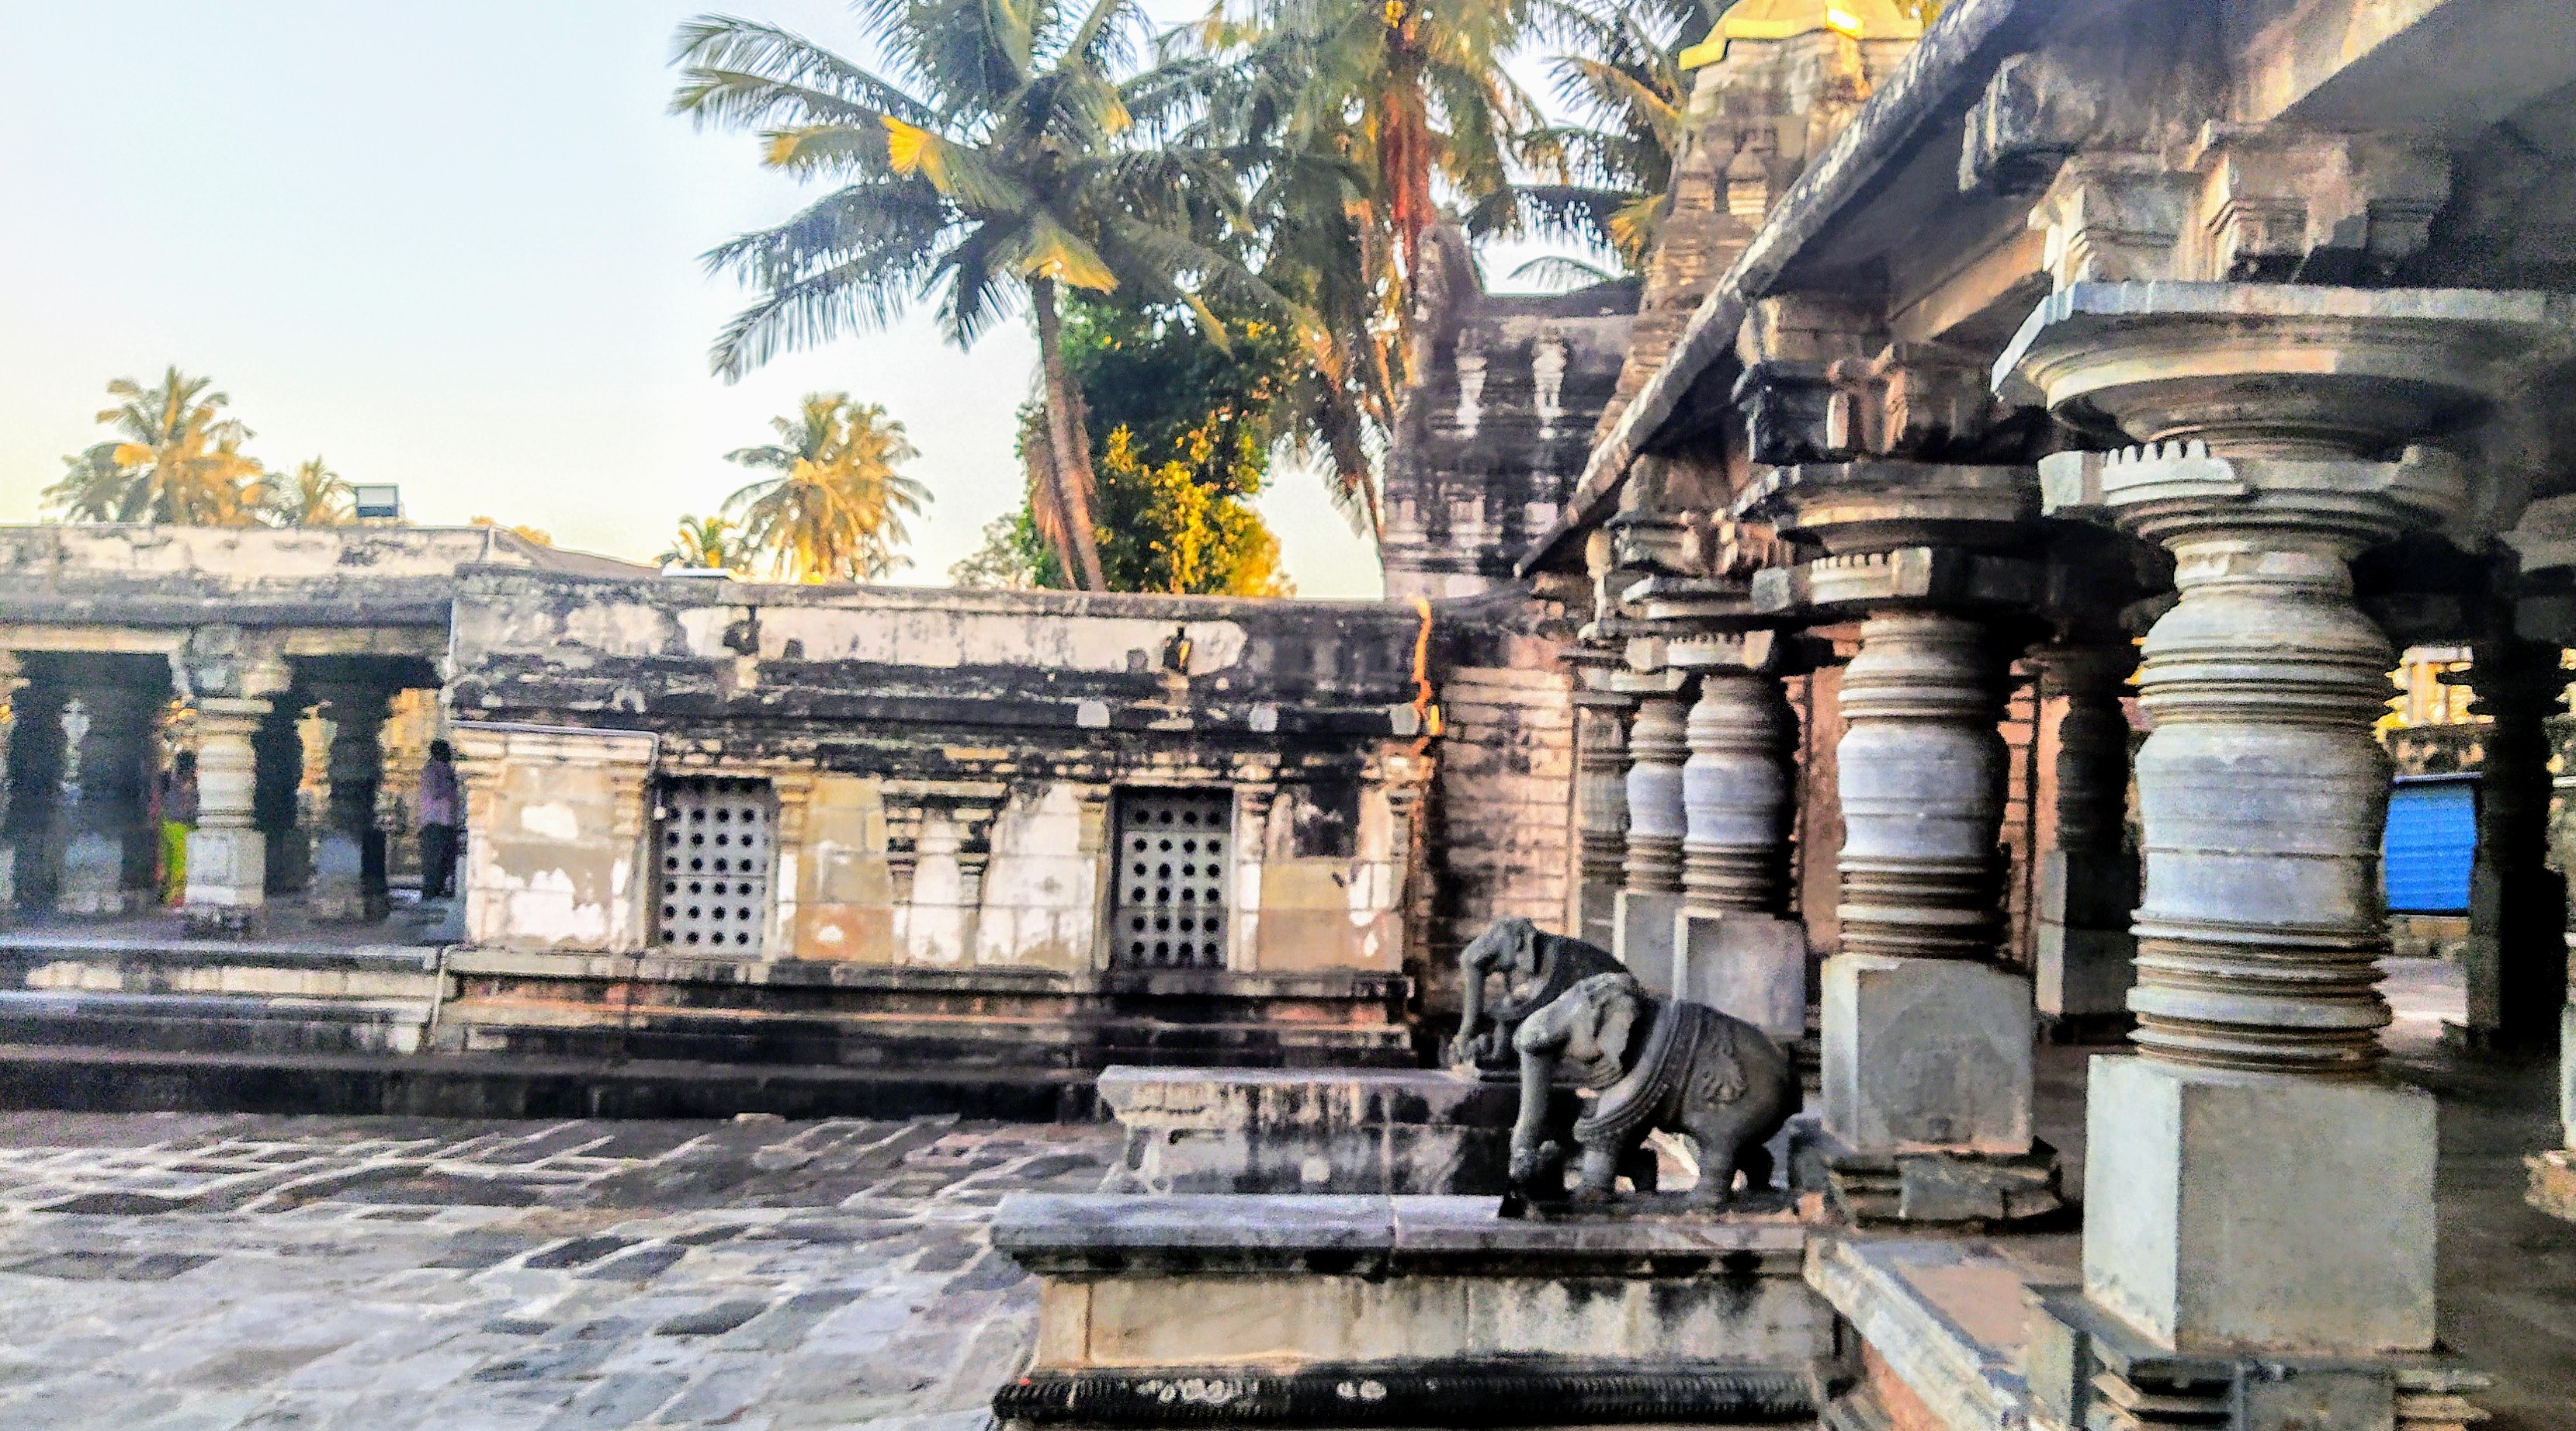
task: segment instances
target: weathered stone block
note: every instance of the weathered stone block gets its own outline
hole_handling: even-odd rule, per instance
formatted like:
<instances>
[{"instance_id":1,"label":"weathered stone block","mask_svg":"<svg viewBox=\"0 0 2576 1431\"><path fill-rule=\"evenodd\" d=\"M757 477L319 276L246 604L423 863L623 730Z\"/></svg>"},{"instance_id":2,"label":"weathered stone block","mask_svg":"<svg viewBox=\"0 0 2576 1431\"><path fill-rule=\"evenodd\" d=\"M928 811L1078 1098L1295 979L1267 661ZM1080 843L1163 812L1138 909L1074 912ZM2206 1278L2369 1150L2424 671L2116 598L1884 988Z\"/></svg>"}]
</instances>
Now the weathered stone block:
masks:
<instances>
[{"instance_id":1,"label":"weathered stone block","mask_svg":"<svg viewBox=\"0 0 2576 1431\"><path fill-rule=\"evenodd\" d=\"M1981 963L1845 954L1824 965L1822 1074L1826 1128L1859 1152L1949 1149L1999 1153L2026 1153L2032 1143L2033 1019L2029 985L2017 976Z\"/></svg>"},{"instance_id":2,"label":"weathered stone block","mask_svg":"<svg viewBox=\"0 0 2576 1431\"><path fill-rule=\"evenodd\" d=\"M1499 1194L1504 1187L1510 1126L1517 1110L1517 1087L1454 1072L1427 1070L1294 1070L1147 1068L1121 1066L1102 1072L1098 1093L1127 1132L1125 1157L1104 1183L1103 1191L1137 1194L1266 1193Z\"/></svg>"},{"instance_id":3,"label":"weathered stone block","mask_svg":"<svg viewBox=\"0 0 2576 1431\"><path fill-rule=\"evenodd\" d=\"M2160 1342L2184 1347L2229 1344L2354 1353L2428 1349L2434 1338L2436 1100L2422 1091L2377 1083L2185 1070L2135 1057L2094 1058L2088 1100L2086 1293Z\"/></svg>"},{"instance_id":4,"label":"weathered stone block","mask_svg":"<svg viewBox=\"0 0 2576 1431\"><path fill-rule=\"evenodd\" d=\"M74 915L111 915L123 913L130 897L124 886L126 855L124 840L100 831L83 831L61 849L55 907L58 912Z\"/></svg>"},{"instance_id":5,"label":"weathered stone block","mask_svg":"<svg viewBox=\"0 0 2576 1431\"><path fill-rule=\"evenodd\" d=\"M2135 942L2126 925L2137 894L2136 861L2125 853L2106 856L2057 850L2047 852L2041 861L2036 918L2035 997L2039 1013L2057 1019L2117 1016L2125 1011L2127 991L2135 984Z\"/></svg>"},{"instance_id":6,"label":"weathered stone block","mask_svg":"<svg viewBox=\"0 0 2576 1431\"><path fill-rule=\"evenodd\" d=\"M1616 896L1613 952L1651 992L1669 998L1676 994L1675 942L1676 923L1686 897L1682 894L1621 889Z\"/></svg>"},{"instance_id":7,"label":"weathered stone block","mask_svg":"<svg viewBox=\"0 0 2576 1431\"><path fill-rule=\"evenodd\" d=\"M1775 916L1736 911L1719 913L1685 909L1677 913L1674 937L1676 996L1710 1006L1751 1023L1775 1040L1786 1042L1805 1036L1807 1004L1807 948L1804 928L1797 922Z\"/></svg>"}]
</instances>

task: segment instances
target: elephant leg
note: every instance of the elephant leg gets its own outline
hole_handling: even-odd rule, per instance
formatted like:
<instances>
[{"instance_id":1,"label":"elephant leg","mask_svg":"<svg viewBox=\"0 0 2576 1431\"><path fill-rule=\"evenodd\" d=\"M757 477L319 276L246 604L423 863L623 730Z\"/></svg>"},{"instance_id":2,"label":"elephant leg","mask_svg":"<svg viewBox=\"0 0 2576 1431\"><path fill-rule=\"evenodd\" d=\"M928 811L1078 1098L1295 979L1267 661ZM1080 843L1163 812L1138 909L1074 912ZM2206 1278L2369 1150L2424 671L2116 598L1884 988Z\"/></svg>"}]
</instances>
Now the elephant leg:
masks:
<instances>
[{"instance_id":1,"label":"elephant leg","mask_svg":"<svg viewBox=\"0 0 2576 1431\"><path fill-rule=\"evenodd\" d=\"M1713 1206L1725 1204L1732 1199L1738 1162L1730 1134L1732 1130L1703 1125L1690 1129L1701 1176L1692 1196L1694 1202Z\"/></svg>"},{"instance_id":2,"label":"elephant leg","mask_svg":"<svg viewBox=\"0 0 2576 1431\"><path fill-rule=\"evenodd\" d=\"M1624 1153L1620 1161L1619 1173L1628 1179L1637 1193L1648 1194L1658 1191L1660 1175L1660 1164L1654 1146L1642 1143Z\"/></svg>"},{"instance_id":3,"label":"elephant leg","mask_svg":"<svg viewBox=\"0 0 2576 1431\"><path fill-rule=\"evenodd\" d=\"M1748 1192L1770 1191L1774 1186L1775 1159L1766 1145L1757 1143L1746 1146L1737 1159L1744 1173Z\"/></svg>"},{"instance_id":4,"label":"elephant leg","mask_svg":"<svg viewBox=\"0 0 2576 1431\"><path fill-rule=\"evenodd\" d=\"M1614 1194L1620 1158L1617 1148L1604 1145L1589 1145L1583 1148L1575 1197L1578 1201L1593 1202L1608 1201Z\"/></svg>"},{"instance_id":5,"label":"elephant leg","mask_svg":"<svg viewBox=\"0 0 2576 1431\"><path fill-rule=\"evenodd\" d=\"M1552 1196L1559 1190L1541 1170L1560 1156L1562 1134L1551 1128L1549 1115L1555 1059L1544 1053L1524 1050L1521 1057L1521 1097L1510 1145L1509 1180L1516 1186L1527 1188L1541 1195Z\"/></svg>"}]
</instances>

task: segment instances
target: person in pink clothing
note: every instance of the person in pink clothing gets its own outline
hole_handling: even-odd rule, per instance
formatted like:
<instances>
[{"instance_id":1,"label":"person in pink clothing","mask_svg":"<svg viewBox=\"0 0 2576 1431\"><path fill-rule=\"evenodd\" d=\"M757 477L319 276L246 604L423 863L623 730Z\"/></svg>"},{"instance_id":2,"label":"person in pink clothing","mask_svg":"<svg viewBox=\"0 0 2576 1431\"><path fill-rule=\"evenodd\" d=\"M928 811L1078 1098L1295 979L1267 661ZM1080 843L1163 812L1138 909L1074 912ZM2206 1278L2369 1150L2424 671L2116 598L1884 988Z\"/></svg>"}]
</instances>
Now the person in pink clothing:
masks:
<instances>
[{"instance_id":1,"label":"person in pink clothing","mask_svg":"<svg viewBox=\"0 0 2576 1431\"><path fill-rule=\"evenodd\" d=\"M461 796L450 743L444 740L431 741L420 778L417 805L422 864L422 898L427 899L453 897L461 821Z\"/></svg>"}]
</instances>

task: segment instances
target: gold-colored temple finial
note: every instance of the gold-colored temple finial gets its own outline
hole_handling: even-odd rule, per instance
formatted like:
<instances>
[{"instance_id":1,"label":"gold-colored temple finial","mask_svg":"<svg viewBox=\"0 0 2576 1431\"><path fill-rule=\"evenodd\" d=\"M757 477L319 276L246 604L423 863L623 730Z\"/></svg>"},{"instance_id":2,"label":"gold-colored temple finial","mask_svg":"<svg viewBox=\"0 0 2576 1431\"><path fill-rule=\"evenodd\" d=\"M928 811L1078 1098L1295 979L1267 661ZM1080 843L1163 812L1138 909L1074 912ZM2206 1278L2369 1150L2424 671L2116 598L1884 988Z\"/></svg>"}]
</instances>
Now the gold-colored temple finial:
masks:
<instances>
[{"instance_id":1,"label":"gold-colored temple finial","mask_svg":"<svg viewBox=\"0 0 2576 1431\"><path fill-rule=\"evenodd\" d=\"M1720 18L1705 41L1682 52L1678 59L1683 70L1695 69L1723 59L1732 40L1781 40L1829 29L1855 39L1919 39L1924 26L1892 0L1739 0Z\"/></svg>"}]
</instances>

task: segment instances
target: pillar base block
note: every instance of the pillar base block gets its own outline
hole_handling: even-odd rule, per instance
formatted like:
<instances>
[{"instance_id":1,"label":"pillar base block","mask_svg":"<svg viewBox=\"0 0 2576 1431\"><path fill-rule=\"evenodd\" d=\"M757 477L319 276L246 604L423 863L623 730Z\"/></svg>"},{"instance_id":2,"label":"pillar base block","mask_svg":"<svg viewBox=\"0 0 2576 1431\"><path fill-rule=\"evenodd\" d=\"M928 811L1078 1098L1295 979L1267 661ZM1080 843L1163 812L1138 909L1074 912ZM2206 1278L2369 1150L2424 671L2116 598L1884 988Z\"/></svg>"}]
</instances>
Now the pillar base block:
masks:
<instances>
[{"instance_id":1,"label":"pillar base block","mask_svg":"<svg viewBox=\"0 0 2576 1431\"><path fill-rule=\"evenodd\" d=\"M1970 1230L2001 1230L2057 1215L2066 1208L2058 1151L2044 1142L2034 1141L2030 1152L2016 1156L1945 1153L1875 1154L1821 1147L1830 1201L1856 1224L1914 1224Z\"/></svg>"},{"instance_id":2,"label":"pillar base block","mask_svg":"<svg viewBox=\"0 0 2576 1431\"><path fill-rule=\"evenodd\" d=\"M2431 1349L2435 1333L2435 1099L2423 1091L2384 1083L2180 1068L2150 1059L2104 1055L2092 1059L2089 1090L2084 1285L2088 1298L2165 1347L2280 1348L2359 1355Z\"/></svg>"},{"instance_id":3,"label":"pillar base block","mask_svg":"<svg viewBox=\"0 0 2576 1431\"><path fill-rule=\"evenodd\" d=\"M2126 996L2135 983L2136 939L2127 928L2071 927L2043 916L2036 925L2035 998L2037 1011L2046 1019L2069 1020L2127 1015Z\"/></svg>"},{"instance_id":4,"label":"pillar base block","mask_svg":"<svg viewBox=\"0 0 2576 1431\"><path fill-rule=\"evenodd\" d=\"M1822 1080L1825 1127L1854 1152L1880 1154L1925 1152L2018 1155L2032 1151L2034 1029L2030 985L2018 976L1982 963L1843 953L1824 963Z\"/></svg>"},{"instance_id":5,"label":"pillar base block","mask_svg":"<svg viewBox=\"0 0 2576 1431\"><path fill-rule=\"evenodd\" d=\"M2490 1378L2439 1352L2344 1358L2227 1351L2179 1352L2156 1343L2071 1288L2035 1289L2023 1364L2028 1381L2031 1425L2051 1431L2075 1431L2092 1424L2223 1427L2228 1431L2279 1431L2293 1427L2324 1431L2458 1431L2486 1417L2466 1398L2492 1384Z\"/></svg>"},{"instance_id":6,"label":"pillar base block","mask_svg":"<svg viewBox=\"0 0 2576 1431\"><path fill-rule=\"evenodd\" d=\"M16 851L13 845L0 844L0 922L4 922L13 916L16 910L17 894L15 879Z\"/></svg>"},{"instance_id":7,"label":"pillar base block","mask_svg":"<svg viewBox=\"0 0 2576 1431\"><path fill-rule=\"evenodd\" d=\"M1621 889L1615 897L1612 951L1650 992L1662 998L1676 996L1674 930L1686 896L1680 893Z\"/></svg>"},{"instance_id":8,"label":"pillar base block","mask_svg":"<svg viewBox=\"0 0 2576 1431\"><path fill-rule=\"evenodd\" d=\"M366 874L367 853L362 840L334 831L316 840L306 907L314 919L329 922L379 922L389 913L389 902L383 893L370 889Z\"/></svg>"},{"instance_id":9,"label":"pillar base block","mask_svg":"<svg viewBox=\"0 0 2576 1431\"><path fill-rule=\"evenodd\" d=\"M1617 935L1617 900L1620 890L1618 886L1587 880L1580 885L1576 937L1605 949L1614 947Z\"/></svg>"},{"instance_id":10,"label":"pillar base block","mask_svg":"<svg viewBox=\"0 0 2576 1431\"><path fill-rule=\"evenodd\" d=\"M266 867L266 836L252 828L213 829L201 827L188 833L184 918L191 932L236 935L250 932L260 925L264 912Z\"/></svg>"},{"instance_id":11,"label":"pillar base block","mask_svg":"<svg viewBox=\"0 0 2576 1431\"><path fill-rule=\"evenodd\" d=\"M1673 934L1675 996L1711 1007L1749 1022L1785 1047L1805 1037L1807 1024L1807 945L1803 925L1779 916L1741 911L1713 911L1684 908L1676 913Z\"/></svg>"},{"instance_id":12,"label":"pillar base block","mask_svg":"<svg viewBox=\"0 0 2576 1431\"><path fill-rule=\"evenodd\" d=\"M97 830L78 834L62 849L54 905L55 912L69 916L102 917L121 915L137 905L139 893L125 886L125 842Z\"/></svg>"}]
</instances>

